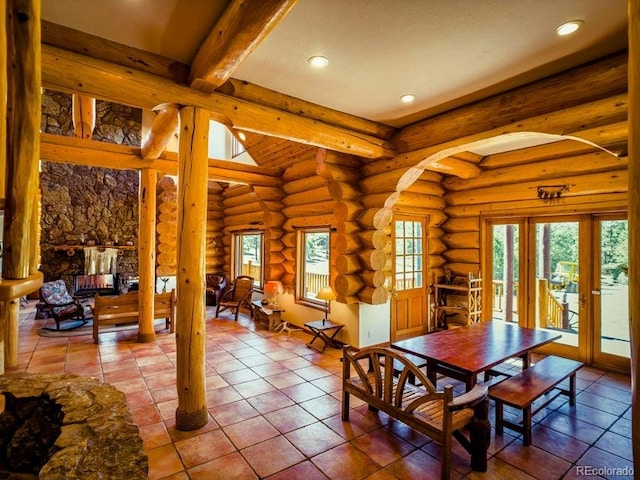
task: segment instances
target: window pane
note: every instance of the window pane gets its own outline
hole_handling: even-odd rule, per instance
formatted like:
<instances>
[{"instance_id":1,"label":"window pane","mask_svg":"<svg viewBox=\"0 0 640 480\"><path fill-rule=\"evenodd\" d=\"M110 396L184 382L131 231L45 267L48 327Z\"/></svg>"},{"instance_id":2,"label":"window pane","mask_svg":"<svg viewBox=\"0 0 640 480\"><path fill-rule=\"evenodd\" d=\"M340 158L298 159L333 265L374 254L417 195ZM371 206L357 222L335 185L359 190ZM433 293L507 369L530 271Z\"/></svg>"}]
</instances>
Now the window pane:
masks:
<instances>
[{"instance_id":1,"label":"window pane","mask_svg":"<svg viewBox=\"0 0 640 480\"><path fill-rule=\"evenodd\" d=\"M329 285L329 230L321 231L309 231L303 232L302 252L303 263L302 261L301 297L304 299L317 301L316 296L320 289Z\"/></svg>"},{"instance_id":2,"label":"window pane","mask_svg":"<svg viewBox=\"0 0 640 480\"><path fill-rule=\"evenodd\" d=\"M236 235L236 239L235 272L236 276L244 275L254 277L254 285L261 287L263 279L263 237L262 233L244 233Z\"/></svg>"}]
</instances>

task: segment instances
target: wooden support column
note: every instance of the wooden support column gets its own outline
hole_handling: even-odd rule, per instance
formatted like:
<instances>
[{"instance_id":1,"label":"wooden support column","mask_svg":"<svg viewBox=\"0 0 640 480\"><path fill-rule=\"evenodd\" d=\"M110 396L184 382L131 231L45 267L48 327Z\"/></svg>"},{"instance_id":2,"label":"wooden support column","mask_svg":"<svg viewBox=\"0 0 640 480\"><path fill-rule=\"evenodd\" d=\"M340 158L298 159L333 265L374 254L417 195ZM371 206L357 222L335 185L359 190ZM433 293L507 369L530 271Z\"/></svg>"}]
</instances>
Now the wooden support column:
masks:
<instances>
[{"instance_id":1,"label":"wooden support column","mask_svg":"<svg viewBox=\"0 0 640 480\"><path fill-rule=\"evenodd\" d=\"M205 372L205 253L207 194L207 166L209 115L205 110L189 106L180 110L179 168L178 205L178 252L176 333L177 345L177 372L178 406L176 412L176 429L184 431L198 429L207 423Z\"/></svg>"},{"instance_id":2,"label":"wooden support column","mask_svg":"<svg viewBox=\"0 0 640 480\"><path fill-rule=\"evenodd\" d=\"M6 126L7 104L7 43L6 20L6 0L0 0L0 197L3 203L5 198L6 176Z\"/></svg>"},{"instance_id":3,"label":"wooden support column","mask_svg":"<svg viewBox=\"0 0 640 480\"><path fill-rule=\"evenodd\" d=\"M86 139L91 139L92 137L96 122L96 102L95 98L74 94L72 95L72 106L74 133L75 137Z\"/></svg>"},{"instance_id":4,"label":"wooden support column","mask_svg":"<svg viewBox=\"0 0 640 480\"><path fill-rule=\"evenodd\" d=\"M640 260L640 186L638 182L640 175L640 28L640 0L629 0L629 118L629 211L628 215L629 225L629 298L631 350L632 402L632 428L633 462L635 467L637 479L640 468L640 372L639 368L640 344L640 269L637 264Z\"/></svg>"},{"instance_id":5,"label":"wooden support column","mask_svg":"<svg viewBox=\"0 0 640 480\"><path fill-rule=\"evenodd\" d=\"M174 104L164 104L156 109L157 115L152 124L151 127L142 142L141 149L141 156L145 159L158 159L165 149L167 144L178 127L179 119L178 106Z\"/></svg>"},{"instance_id":6,"label":"wooden support column","mask_svg":"<svg viewBox=\"0 0 640 480\"><path fill-rule=\"evenodd\" d=\"M139 305L139 322L138 341L142 343L152 342L155 338L154 316L155 275L156 243L156 197L157 171L153 169L141 169L139 187L139 237L138 241L139 283L138 299Z\"/></svg>"},{"instance_id":7,"label":"wooden support column","mask_svg":"<svg viewBox=\"0 0 640 480\"><path fill-rule=\"evenodd\" d=\"M18 280L27 280L31 272L33 256L37 253L37 228L33 228L39 188L39 133L41 114L41 89L40 60L41 46L40 23L40 1L8 0L6 9L7 21L6 51L7 71L7 99L6 177L3 268L3 279ZM19 304L16 297L6 300L2 312L4 355L0 370L4 373L4 367L17 365L18 359L18 332Z\"/></svg>"}]
</instances>

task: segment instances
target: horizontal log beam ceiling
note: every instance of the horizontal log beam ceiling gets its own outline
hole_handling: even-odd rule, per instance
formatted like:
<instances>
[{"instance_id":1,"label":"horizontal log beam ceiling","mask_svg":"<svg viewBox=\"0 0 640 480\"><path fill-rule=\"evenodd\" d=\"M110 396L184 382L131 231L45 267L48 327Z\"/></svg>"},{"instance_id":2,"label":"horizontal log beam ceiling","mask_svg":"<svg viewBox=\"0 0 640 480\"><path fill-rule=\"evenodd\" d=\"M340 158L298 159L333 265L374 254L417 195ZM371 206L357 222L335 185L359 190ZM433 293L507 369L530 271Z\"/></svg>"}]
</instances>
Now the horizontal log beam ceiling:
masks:
<instances>
[{"instance_id":1,"label":"horizontal log beam ceiling","mask_svg":"<svg viewBox=\"0 0 640 480\"><path fill-rule=\"evenodd\" d=\"M191 65L190 82L191 86L200 90L211 92L224 83L239 66L242 62L266 37L286 15L295 4L297 0L232 0L231 2L199 49Z\"/></svg>"},{"instance_id":2,"label":"horizontal log beam ceiling","mask_svg":"<svg viewBox=\"0 0 640 480\"><path fill-rule=\"evenodd\" d=\"M42 82L49 88L75 92L139 108L153 109L160 104L174 102L183 105L193 105L215 113L218 121L229 123L235 128L368 158L382 158L394 156L395 152L388 141L328 124L218 93L201 92L160 77L49 46L43 44L42 57Z\"/></svg>"},{"instance_id":3,"label":"horizontal log beam ceiling","mask_svg":"<svg viewBox=\"0 0 640 480\"><path fill-rule=\"evenodd\" d=\"M137 147L118 145L51 134L40 133L40 158L45 161L75 164L96 167L126 170L137 170L145 168L152 168L170 175L177 175L177 155L172 152L165 152L159 159L141 159L141 149ZM278 175L277 170L235 163L226 160L208 159L208 180L215 180L224 182L243 183L259 186L280 186L282 182Z\"/></svg>"}]
</instances>

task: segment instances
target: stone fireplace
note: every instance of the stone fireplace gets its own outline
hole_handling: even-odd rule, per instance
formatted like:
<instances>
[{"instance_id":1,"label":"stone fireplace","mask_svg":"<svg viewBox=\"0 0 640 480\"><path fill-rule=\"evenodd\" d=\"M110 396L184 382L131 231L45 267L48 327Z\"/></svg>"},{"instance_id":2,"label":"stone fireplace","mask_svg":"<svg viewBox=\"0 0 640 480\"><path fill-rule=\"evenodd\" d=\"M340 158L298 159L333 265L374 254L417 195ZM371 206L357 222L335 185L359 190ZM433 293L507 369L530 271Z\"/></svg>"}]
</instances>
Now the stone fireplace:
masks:
<instances>
[{"instance_id":1,"label":"stone fireplace","mask_svg":"<svg viewBox=\"0 0 640 480\"><path fill-rule=\"evenodd\" d=\"M0 478L79 479L98 479L128 480L147 479L148 463L137 426L133 422L124 394L113 386L99 382L97 379L73 374L21 374L0 377L0 403L3 409L0 418ZM7 471L15 475L6 477Z\"/></svg>"}]
</instances>

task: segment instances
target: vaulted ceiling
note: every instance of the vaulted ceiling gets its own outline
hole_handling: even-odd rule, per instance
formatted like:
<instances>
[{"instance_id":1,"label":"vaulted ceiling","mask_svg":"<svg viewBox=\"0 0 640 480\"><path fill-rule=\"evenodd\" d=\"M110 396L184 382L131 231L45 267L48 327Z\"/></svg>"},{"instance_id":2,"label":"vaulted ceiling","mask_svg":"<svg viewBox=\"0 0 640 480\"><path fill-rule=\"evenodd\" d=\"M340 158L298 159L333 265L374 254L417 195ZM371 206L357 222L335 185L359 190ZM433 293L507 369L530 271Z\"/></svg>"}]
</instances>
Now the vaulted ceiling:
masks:
<instances>
[{"instance_id":1,"label":"vaulted ceiling","mask_svg":"<svg viewBox=\"0 0 640 480\"><path fill-rule=\"evenodd\" d=\"M398 130L426 118L627 48L627 0L518 0L485 0L473 3L467 0L348 0L275 0L253 1L201 0L111 0L51 0L43 3L43 42L169 77L203 91L215 91L271 108L295 114L323 122L343 128L388 142ZM317 140L296 141L296 135L265 135L258 130L245 129L245 145L259 165L281 168L315 155ZM568 20L582 20L582 28L571 37L557 37L555 27ZM315 54L327 55L330 64L323 70L312 69L306 59ZM417 97L411 105L400 102L400 96L409 92ZM131 54L123 56L117 44L131 46ZM141 62L140 51L150 53ZM508 148L519 148L516 142Z\"/></svg>"}]
</instances>

